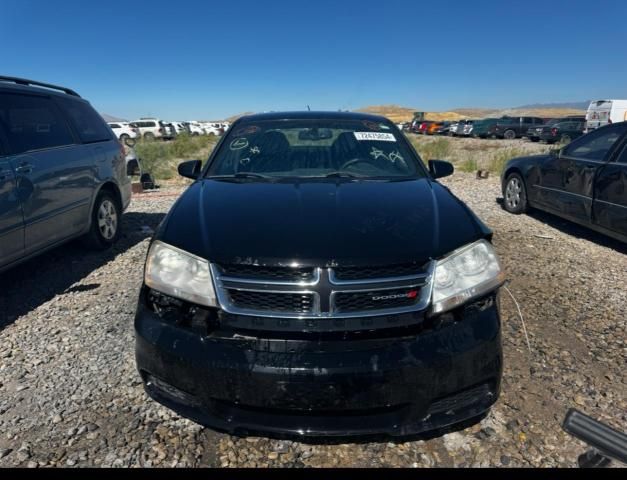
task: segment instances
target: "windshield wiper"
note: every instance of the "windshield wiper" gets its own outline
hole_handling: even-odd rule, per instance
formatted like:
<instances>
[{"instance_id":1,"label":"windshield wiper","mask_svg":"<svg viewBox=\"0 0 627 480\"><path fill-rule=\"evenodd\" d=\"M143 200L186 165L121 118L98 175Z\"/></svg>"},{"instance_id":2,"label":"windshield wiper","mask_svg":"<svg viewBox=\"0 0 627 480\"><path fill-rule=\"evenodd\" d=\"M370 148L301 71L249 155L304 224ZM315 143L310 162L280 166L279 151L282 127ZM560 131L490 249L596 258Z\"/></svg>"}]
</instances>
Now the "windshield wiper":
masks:
<instances>
[{"instance_id":1,"label":"windshield wiper","mask_svg":"<svg viewBox=\"0 0 627 480\"><path fill-rule=\"evenodd\" d=\"M271 179L272 177L256 173L250 172L239 172L232 175L221 175L206 177L212 179L267 179Z\"/></svg>"},{"instance_id":2,"label":"windshield wiper","mask_svg":"<svg viewBox=\"0 0 627 480\"><path fill-rule=\"evenodd\" d=\"M365 177L346 172L341 172L337 171L339 172L333 172L325 175L325 178L342 178L361 179L365 178Z\"/></svg>"}]
</instances>

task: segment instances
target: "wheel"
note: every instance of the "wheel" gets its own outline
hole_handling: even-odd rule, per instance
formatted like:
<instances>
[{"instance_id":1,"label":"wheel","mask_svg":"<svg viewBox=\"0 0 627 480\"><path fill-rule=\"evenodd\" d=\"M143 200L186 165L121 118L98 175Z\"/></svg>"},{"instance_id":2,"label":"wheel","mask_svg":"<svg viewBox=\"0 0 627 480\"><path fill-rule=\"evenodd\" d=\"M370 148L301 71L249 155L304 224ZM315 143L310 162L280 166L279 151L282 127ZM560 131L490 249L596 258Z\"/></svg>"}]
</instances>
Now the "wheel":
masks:
<instances>
[{"instance_id":1,"label":"wheel","mask_svg":"<svg viewBox=\"0 0 627 480\"><path fill-rule=\"evenodd\" d=\"M119 237L120 230L121 210L118 202L110 192L106 191L101 191L98 195L92 212L91 225L90 230L83 238L83 242L87 247L97 250L103 250L108 248L114 244Z\"/></svg>"},{"instance_id":2,"label":"wheel","mask_svg":"<svg viewBox=\"0 0 627 480\"><path fill-rule=\"evenodd\" d=\"M514 214L521 214L527 212L528 207L526 187L523 178L517 173L512 173L506 179L504 191L504 206L507 211Z\"/></svg>"},{"instance_id":3,"label":"wheel","mask_svg":"<svg viewBox=\"0 0 627 480\"><path fill-rule=\"evenodd\" d=\"M563 134L561 137L560 142L563 144L567 144L571 142L571 137L567 134Z\"/></svg>"},{"instance_id":4,"label":"wheel","mask_svg":"<svg viewBox=\"0 0 627 480\"><path fill-rule=\"evenodd\" d=\"M504 133L504 138L510 140L512 140L516 138L516 132L513 130L506 130Z\"/></svg>"},{"instance_id":5,"label":"wheel","mask_svg":"<svg viewBox=\"0 0 627 480\"><path fill-rule=\"evenodd\" d=\"M122 143L126 142L131 137L127 134L122 134L119 139Z\"/></svg>"},{"instance_id":6,"label":"wheel","mask_svg":"<svg viewBox=\"0 0 627 480\"><path fill-rule=\"evenodd\" d=\"M144 135L144 139L147 141L153 141L155 139L155 135L154 134L150 132L146 132Z\"/></svg>"}]
</instances>

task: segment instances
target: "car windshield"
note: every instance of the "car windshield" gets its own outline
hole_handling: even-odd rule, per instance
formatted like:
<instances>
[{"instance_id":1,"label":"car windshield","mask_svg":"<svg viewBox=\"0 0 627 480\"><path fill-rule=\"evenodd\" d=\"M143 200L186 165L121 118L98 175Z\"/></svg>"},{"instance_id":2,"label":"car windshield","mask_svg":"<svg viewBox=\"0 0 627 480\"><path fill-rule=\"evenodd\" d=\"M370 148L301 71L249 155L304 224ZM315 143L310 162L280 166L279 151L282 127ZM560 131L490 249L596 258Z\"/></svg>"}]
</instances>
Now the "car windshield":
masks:
<instances>
[{"instance_id":1,"label":"car windshield","mask_svg":"<svg viewBox=\"0 0 627 480\"><path fill-rule=\"evenodd\" d=\"M316 119L312 120L265 120L245 122L229 130L219 150L214 157L207 173L208 178L247 178L276 180L283 178L339 178L373 180L422 178L426 176L426 171L402 134L389 122L361 120Z\"/></svg>"}]
</instances>

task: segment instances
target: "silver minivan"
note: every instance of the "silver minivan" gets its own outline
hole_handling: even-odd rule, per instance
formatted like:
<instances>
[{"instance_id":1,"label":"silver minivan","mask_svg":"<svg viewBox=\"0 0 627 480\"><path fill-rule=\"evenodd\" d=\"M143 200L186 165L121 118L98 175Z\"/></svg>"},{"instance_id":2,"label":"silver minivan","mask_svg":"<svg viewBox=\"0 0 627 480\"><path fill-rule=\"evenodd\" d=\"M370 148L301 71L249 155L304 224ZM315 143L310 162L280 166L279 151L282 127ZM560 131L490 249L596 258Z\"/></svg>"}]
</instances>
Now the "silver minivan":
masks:
<instances>
[{"instance_id":1,"label":"silver minivan","mask_svg":"<svg viewBox=\"0 0 627 480\"><path fill-rule=\"evenodd\" d=\"M80 236L89 247L104 249L112 245L119 237L121 216L131 200L131 181L125 158L125 151L110 128L90 104L71 89L13 77L0 76L0 272L23 261Z\"/></svg>"}]
</instances>

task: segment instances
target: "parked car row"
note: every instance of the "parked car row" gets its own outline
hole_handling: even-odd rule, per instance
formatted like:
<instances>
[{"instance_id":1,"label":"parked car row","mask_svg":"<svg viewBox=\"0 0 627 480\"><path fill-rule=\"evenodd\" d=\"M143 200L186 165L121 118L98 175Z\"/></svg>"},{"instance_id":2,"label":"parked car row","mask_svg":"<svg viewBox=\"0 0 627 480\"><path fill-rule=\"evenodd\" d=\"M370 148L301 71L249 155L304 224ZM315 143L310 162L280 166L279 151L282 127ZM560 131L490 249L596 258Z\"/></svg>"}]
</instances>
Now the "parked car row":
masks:
<instances>
[{"instance_id":1,"label":"parked car row","mask_svg":"<svg viewBox=\"0 0 627 480\"><path fill-rule=\"evenodd\" d=\"M213 123L193 121L183 122L165 122L157 118L143 118L130 122L109 122L109 125L119 140L124 141L128 139L160 140L171 140L181 134L186 133L193 136L204 135L214 135L219 136L223 135L230 125L228 122Z\"/></svg>"},{"instance_id":2,"label":"parked car row","mask_svg":"<svg viewBox=\"0 0 627 480\"><path fill-rule=\"evenodd\" d=\"M532 141L544 141L548 143L562 142L567 143L583 134L585 127L585 116L571 116L555 119L547 119L538 117L518 116L514 117L506 116L500 118L468 119L452 122L441 122L429 121L415 122L407 127L405 131L428 135L448 135L458 137L513 139L525 137Z\"/></svg>"}]
</instances>

